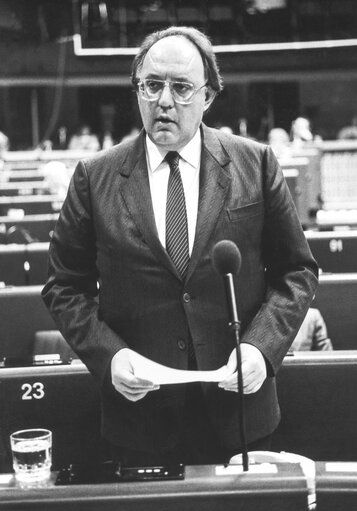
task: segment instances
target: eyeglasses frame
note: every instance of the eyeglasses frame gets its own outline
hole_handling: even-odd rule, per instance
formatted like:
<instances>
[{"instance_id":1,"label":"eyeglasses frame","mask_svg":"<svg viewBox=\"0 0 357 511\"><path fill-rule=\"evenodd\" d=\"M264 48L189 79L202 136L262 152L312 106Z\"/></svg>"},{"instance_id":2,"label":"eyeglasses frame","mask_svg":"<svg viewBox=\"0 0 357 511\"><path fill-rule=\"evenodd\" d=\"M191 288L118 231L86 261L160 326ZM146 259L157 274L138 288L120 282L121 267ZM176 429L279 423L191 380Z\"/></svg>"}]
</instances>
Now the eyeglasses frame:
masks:
<instances>
[{"instance_id":1,"label":"eyeglasses frame","mask_svg":"<svg viewBox=\"0 0 357 511\"><path fill-rule=\"evenodd\" d=\"M166 86L168 86L172 97L175 103L186 105L191 104L196 93L204 87L208 87L208 82L206 82L201 86L197 88L194 88L192 94L188 100L186 101L177 100L172 90L172 86L171 84L175 83L188 84L194 86L191 82L184 82L167 80L163 80L151 78L147 78L145 79L138 79L137 84L137 90L140 94L143 99L150 102L158 101ZM158 97L156 98L149 98L144 95L144 91L140 87L148 80L153 80L162 83L163 87Z\"/></svg>"}]
</instances>

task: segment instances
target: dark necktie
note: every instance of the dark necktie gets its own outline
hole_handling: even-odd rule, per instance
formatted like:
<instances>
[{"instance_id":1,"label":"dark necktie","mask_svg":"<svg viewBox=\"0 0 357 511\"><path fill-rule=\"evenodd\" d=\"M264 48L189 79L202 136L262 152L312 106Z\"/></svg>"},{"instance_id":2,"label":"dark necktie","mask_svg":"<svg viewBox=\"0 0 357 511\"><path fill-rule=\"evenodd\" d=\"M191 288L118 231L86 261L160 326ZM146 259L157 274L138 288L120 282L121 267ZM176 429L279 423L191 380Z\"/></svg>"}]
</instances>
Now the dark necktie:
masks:
<instances>
[{"instance_id":1,"label":"dark necktie","mask_svg":"<svg viewBox=\"0 0 357 511\"><path fill-rule=\"evenodd\" d=\"M179 153L172 151L167 154L165 158L169 165L170 169L170 173L168 183L166 209L166 250L176 267L181 276L185 278L189 262L189 249L188 236L187 217L184 191L179 168Z\"/></svg>"}]
</instances>

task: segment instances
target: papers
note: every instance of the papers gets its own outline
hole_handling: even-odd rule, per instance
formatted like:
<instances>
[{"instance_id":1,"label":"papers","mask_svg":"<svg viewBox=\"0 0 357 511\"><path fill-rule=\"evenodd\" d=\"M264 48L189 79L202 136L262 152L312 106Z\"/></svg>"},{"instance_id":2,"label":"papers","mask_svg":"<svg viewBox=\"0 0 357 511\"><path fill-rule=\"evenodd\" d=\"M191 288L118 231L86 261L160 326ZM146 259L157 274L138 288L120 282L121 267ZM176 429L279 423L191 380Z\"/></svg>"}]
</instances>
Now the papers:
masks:
<instances>
[{"instance_id":1,"label":"papers","mask_svg":"<svg viewBox=\"0 0 357 511\"><path fill-rule=\"evenodd\" d=\"M325 464L325 468L326 472L357 472L357 462L326 462Z\"/></svg>"},{"instance_id":2,"label":"papers","mask_svg":"<svg viewBox=\"0 0 357 511\"><path fill-rule=\"evenodd\" d=\"M157 385L170 384L177 384L193 382L219 382L224 380L229 374L227 366L223 366L217 370L207 371L197 371L181 370L168 367L155 362L135 352L130 352L130 361L134 369L135 376L152 382Z\"/></svg>"},{"instance_id":3,"label":"papers","mask_svg":"<svg viewBox=\"0 0 357 511\"><path fill-rule=\"evenodd\" d=\"M253 464L249 465L249 469L249 473L262 474L270 474L274 473L274 474L278 473L278 469L276 464L266 463L261 463L259 464ZM242 474L242 473L247 474L248 472L243 472L243 465L228 465L227 467L223 466L218 466L214 469L217 476L222 476Z\"/></svg>"}]
</instances>

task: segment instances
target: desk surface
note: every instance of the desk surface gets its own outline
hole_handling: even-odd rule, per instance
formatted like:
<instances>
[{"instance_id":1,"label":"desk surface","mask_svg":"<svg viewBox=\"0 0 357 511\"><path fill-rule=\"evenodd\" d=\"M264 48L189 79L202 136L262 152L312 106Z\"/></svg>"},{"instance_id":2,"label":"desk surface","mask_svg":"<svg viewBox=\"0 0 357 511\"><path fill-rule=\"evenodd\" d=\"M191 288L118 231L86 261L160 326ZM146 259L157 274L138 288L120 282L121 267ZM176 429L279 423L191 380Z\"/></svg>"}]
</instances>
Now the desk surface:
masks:
<instances>
[{"instance_id":1,"label":"desk surface","mask_svg":"<svg viewBox=\"0 0 357 511\"><path fill-rule=\"evenodd\" d=\"M178 510L212 511L224 506L225 511L235 510L258 511L269 509L269 511L292 511L306 509L307 493L307 483L300 466L296 464L271 464L277 469L275 473L264 472L256 473L251 463L249 472L223 475L216 475L216 466L186 466L184 481L128 483L117 483L94 485L54 486L57 473L53 471L51 479L46 487L37 489L22 489L18 487L12 474L0 474L0 509L47 509L62 509L79 510L99 510L117 509L150 511L155 509ZM315 466L316 470L316 491L317 511L355 511L357 507L357 462L350 463L336 462L317 462Z\"/></svg>"},{"instance_id":2,"label":"desk surface","mask_svg":"<svg viewBox=\"0 0 357 511\"><path fill-rule=\"evenodd\" d=\"M357 462L343 463L337 462L316 463L316 483L317 505L317 511L355 511L357 508Z\"/></svg>"},{"instance_id":3,"label":"desk surface","mask_svg":"<svg viewBox=\"0 0 357 511\"><path fill-rule=\"evenodd\" d=\"M14 478L8 474L0 475L0 509L58 509L83 510L99 510L117 509L154 511L160 509L170 510L201 511L217 510L219 505L224 506L225 511L262 511L268 509L272 511L296 511L306 509L307 495L307 483L299 464L265 464L258 467L259 473L251 467L251 471L243 473L240 467L228 467L225 475L216 475L216 466L186 466L185 480L126 483L120 483L66 486L54 486L55 473L52 474L52 479L45 488L24 490L16 486ZM230 473L232 468L237 468L235 475ZM224 467L218 467L222 472Z\"/></svg>"}]
</instances>

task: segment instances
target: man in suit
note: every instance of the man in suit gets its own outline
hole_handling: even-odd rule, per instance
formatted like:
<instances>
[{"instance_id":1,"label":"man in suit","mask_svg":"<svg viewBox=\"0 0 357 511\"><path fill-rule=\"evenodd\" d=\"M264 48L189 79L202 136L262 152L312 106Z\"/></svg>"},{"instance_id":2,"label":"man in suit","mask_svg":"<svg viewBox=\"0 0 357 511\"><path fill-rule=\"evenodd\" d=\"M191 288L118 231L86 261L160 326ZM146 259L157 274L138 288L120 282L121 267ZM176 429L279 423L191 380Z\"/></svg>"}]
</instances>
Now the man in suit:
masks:
<instances>
[{"instance_id":1,"label":"man in suit","mask_svg":"<svg viewBox=\"0 0 357 511\"><path fill-rule=\"evenodd\" d=\"M193 464L225 462L240 450L235 343L229 328L223 279L212 268L212 249L218 241L225 239L235 242L242 253L242 268L235 282L238 293L248 449L269 449L269 438L279 422L280 413L276 395L275 376L308 308L316 287L318 271L309 249L280 168L269 147L209 128L202 123L203 115L223 86L211 44L200 31L185 27L172 27L146 37L134 61L132 78L144 127L138 136L79 163L74 173L51 243L49 254L49 278L42 295L65 338L100 383L102 394L102 433L113 448L113 452L126 464L153 464L177 461ZM176 369L211 370L228 365L228 376L219 383L156 386L154 373L149 381L135 375L134 353Z\"/></svg>"}]
</instances>

